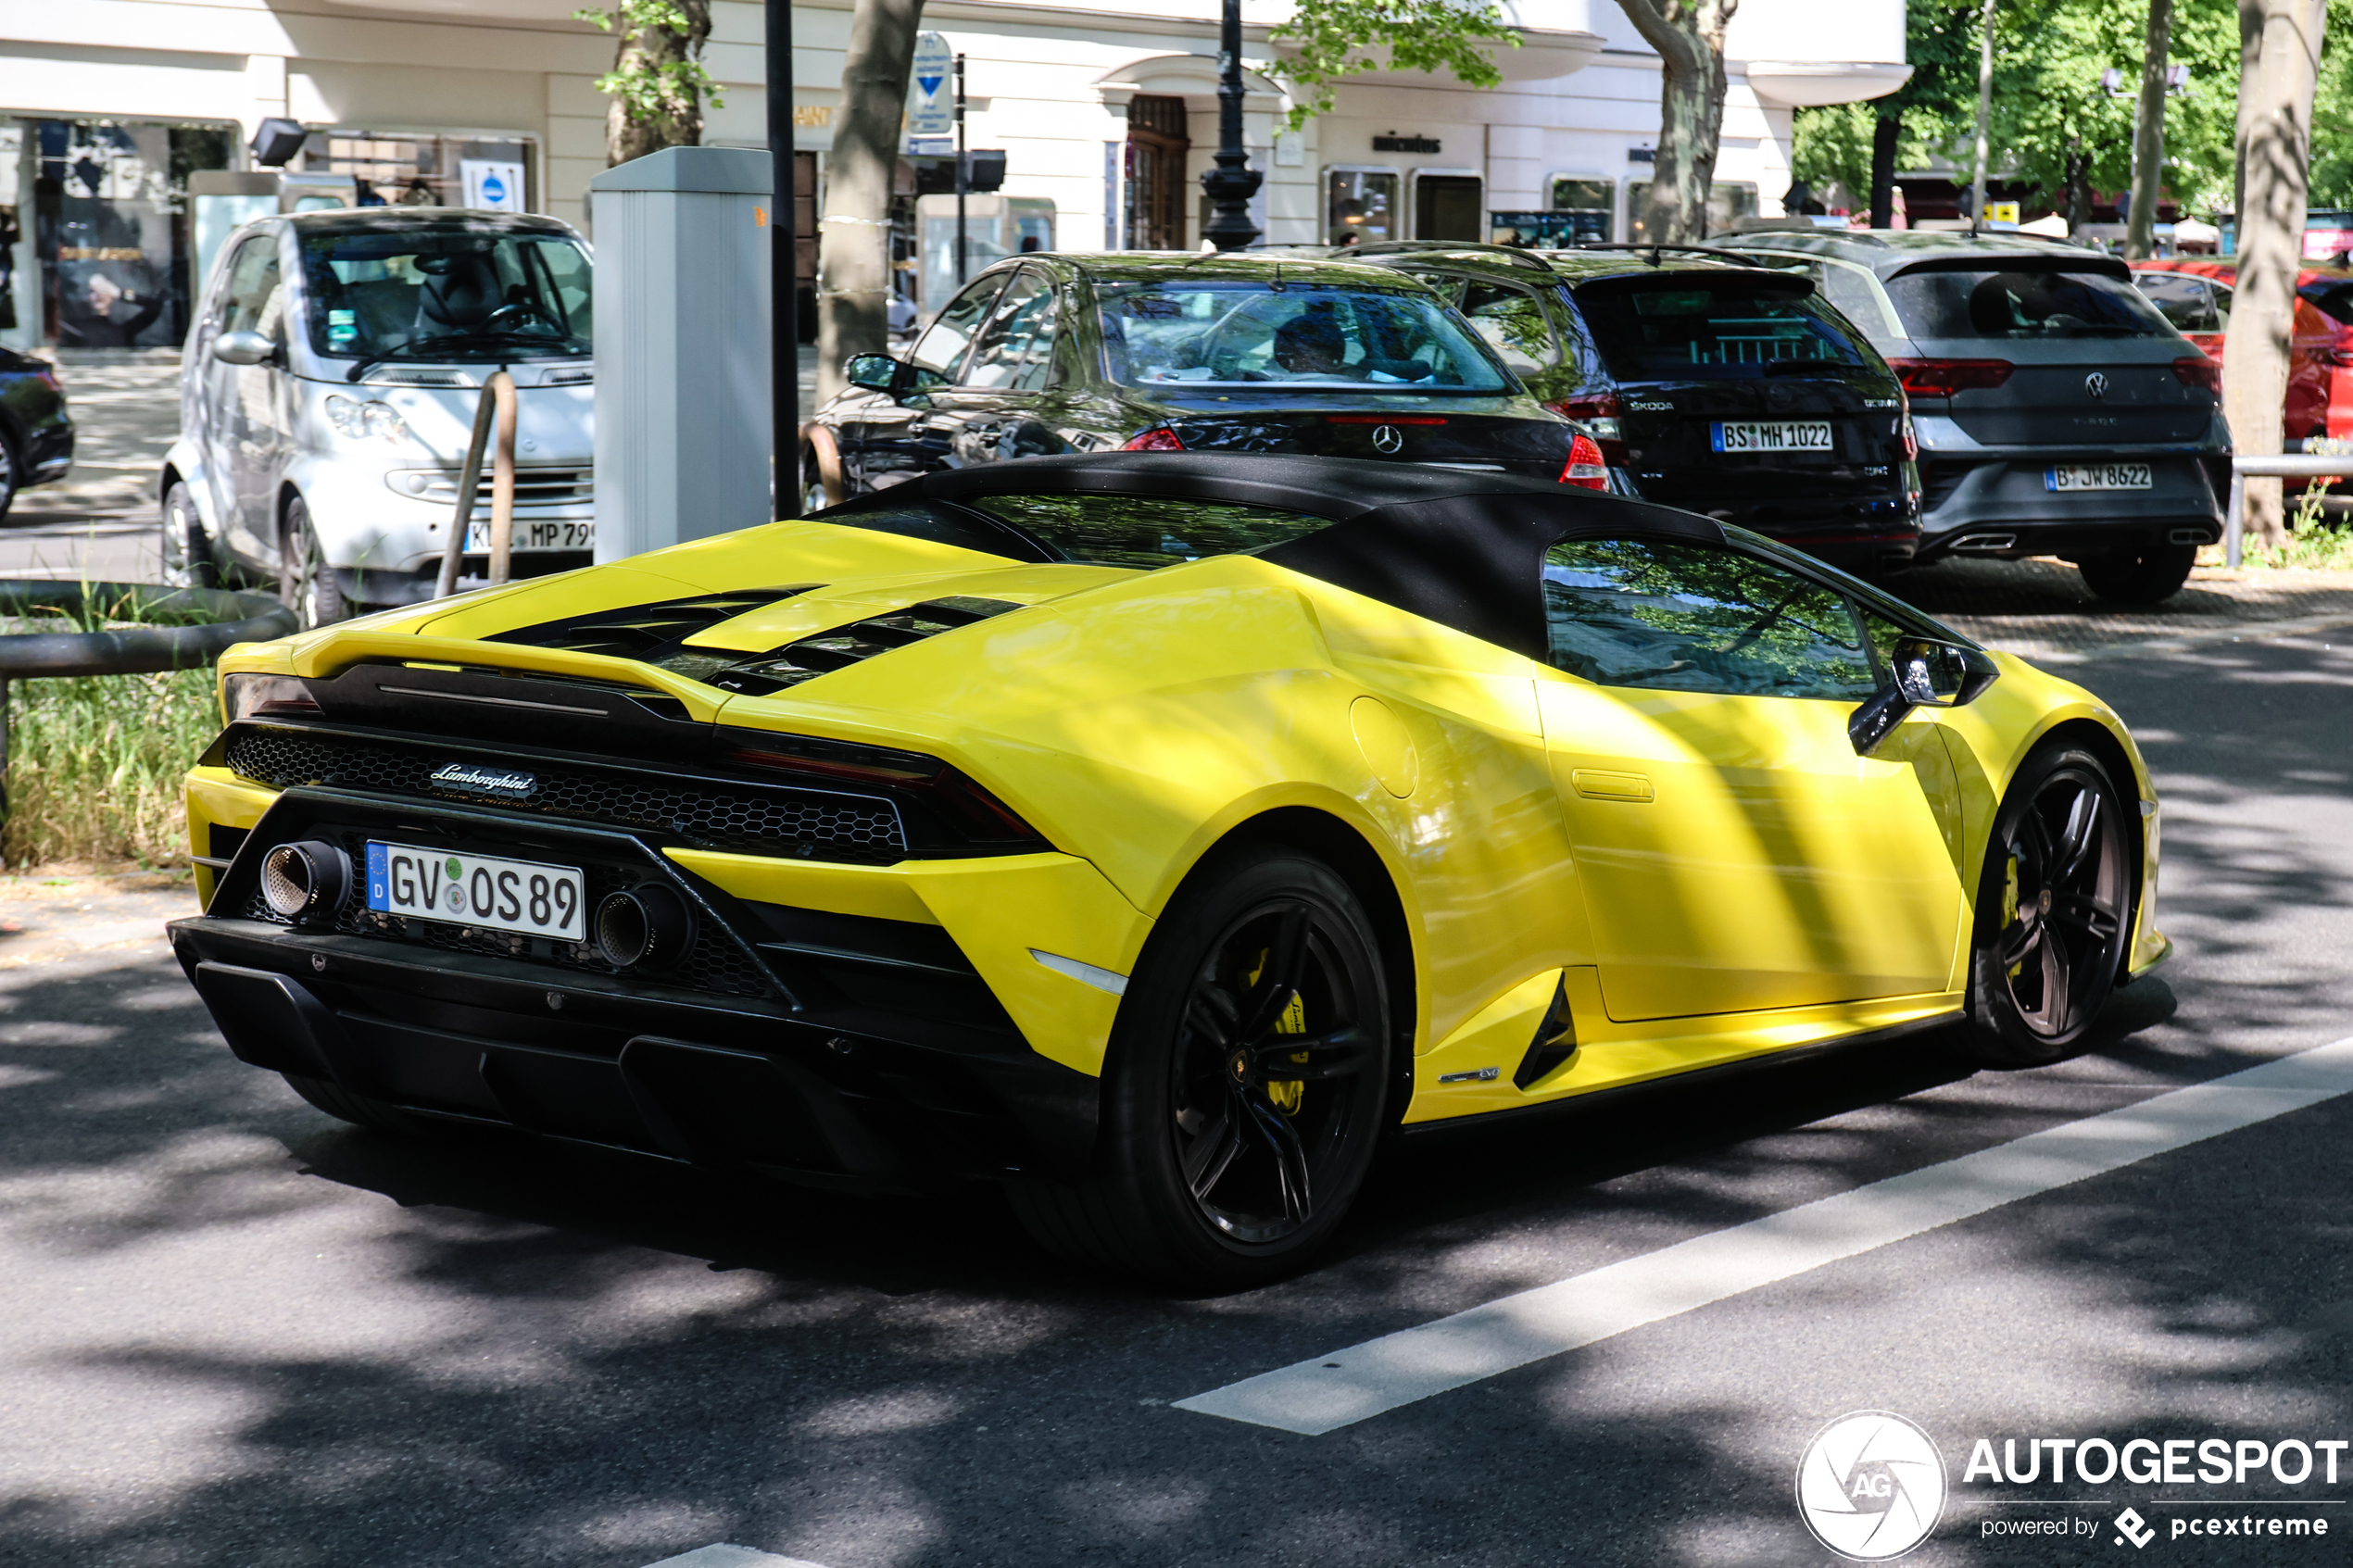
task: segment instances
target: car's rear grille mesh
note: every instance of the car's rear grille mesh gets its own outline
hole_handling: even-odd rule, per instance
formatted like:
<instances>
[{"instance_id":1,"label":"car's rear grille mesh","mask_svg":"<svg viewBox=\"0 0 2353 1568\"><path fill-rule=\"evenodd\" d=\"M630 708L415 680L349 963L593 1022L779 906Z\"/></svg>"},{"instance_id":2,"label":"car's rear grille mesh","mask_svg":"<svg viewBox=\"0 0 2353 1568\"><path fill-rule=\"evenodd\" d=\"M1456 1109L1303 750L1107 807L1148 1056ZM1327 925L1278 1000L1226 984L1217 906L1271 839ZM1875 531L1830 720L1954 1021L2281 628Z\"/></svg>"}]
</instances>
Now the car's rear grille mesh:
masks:
<instances>
[{"instance_id":1,"label":"car's rear grille mesh","mask_svg":"<svg viewBox=\"0 0 2353 1568\"><path fill-rule=\"evenodd\" d=\"M609 975L622 973L597 957L592 946L535 938L437 922L382 915L366 909L364 884L357 878L332 926L336 933L406 941L440 948L547 964L569 970ZM701 920L688 951L678 962L663 970L628 972L685 988L740 997L773 997L774 989L742 944ZM613 865L583 863L589 911L609 894L648 881L648 876ZM242 910L242 918L285 926L292 922L271 909L258 886ZM332 834L358 866L365 861L367 834L358 831Z\"/></svg>"},{"instance_id":2,"label":"car's rear grille mesh","mask_svg":"<svg viewBox=\"0 0 2353 1568\"><path fill-rule=\"evenodd\" d=\"M789 789L733 788L715 781L654 779L643 773L524 759L519 765L535 775L536 786L528 799L495 801L434 787L429 775L453 759L518 766L515 758L486 759L476 749L392 743L288 731L244 728L232 734L226 748L227 764L240 776L277 787L319 784L377 794L498 807L568 820L661 832L716 847L790 848L812 859L884 863L902 858L908 842L894 804L874 797Z\"/></svg>"}]
</instances>

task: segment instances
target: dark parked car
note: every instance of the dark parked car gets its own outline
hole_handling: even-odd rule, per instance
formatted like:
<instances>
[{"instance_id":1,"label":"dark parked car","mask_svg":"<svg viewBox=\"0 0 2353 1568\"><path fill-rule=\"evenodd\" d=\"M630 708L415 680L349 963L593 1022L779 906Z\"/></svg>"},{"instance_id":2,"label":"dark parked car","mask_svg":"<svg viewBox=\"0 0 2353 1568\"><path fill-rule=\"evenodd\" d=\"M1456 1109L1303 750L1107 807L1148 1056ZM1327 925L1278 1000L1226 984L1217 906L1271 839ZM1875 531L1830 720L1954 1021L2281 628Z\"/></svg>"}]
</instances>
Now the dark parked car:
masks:
<instances>
[{"instance_id":1,"label":"dark parked car","mask_svg":"<svg viewBox=\"0 0 2353 1568\"><path fill-rule=\"evenodd\" d=\"M2122 261L2075 247L1998 234L1817 230L1721 236L1720 243L1811 277L1830 302L1860 326L1904 379L1920 448L1924 559L1954 551L2008 558L2055 554L2076 563L2093 591L2113 602L2151 603L2172 595L2188 577L2197 546L2221 538L2232 443L2220 407L2220 369L2136 290Z\"/></svg>"},{"instance_id":2,"label":"dark parked car","mask_svg":"<svg viewBox=\"0 0 2353 1568\"><path fill-rule=\"evenodd\" d=\"M62 478L69 470L74 443L74 431L54 367L40 359L0 348L0 517L4 517L23 487Z\"/></svg>"},{"instance_id":3,"label":"dark parked car","mask_svg":"<svg viewBox=\"0 0 2353 1568\"><path fill-rule=\"evenodd\" d=\"M1311 453L1499 471L1605 489L1611 484L1595 441L1531 396L1472 327L1421 284L1389 269L1294 257L1133 253L1026 255L993 266L949 302L902 361L870 354L849 362L849 387L817 411L802 457L802 495L809 509L936 471L1009 458L1121 449Z\"/></svg>"},{"instance_id":4,"label":"dark parked car","mask_svg":"<svg viewBox=\"0 0 2353 1568\"><path fill-rule=\"evenodd\" d=\"M1864 334L1822 303L1806 278L1666 249L1618 247L1539 253L1501 245L1403 244L1351 253L1420 278L1453 302L1542 402L1595 431L1610 466L1623 470L1640 496L1760 532L1856 571L1898 564L1913 556L1919 530L1916 475L1897 380Z\"/></svg>"}]
</instances>

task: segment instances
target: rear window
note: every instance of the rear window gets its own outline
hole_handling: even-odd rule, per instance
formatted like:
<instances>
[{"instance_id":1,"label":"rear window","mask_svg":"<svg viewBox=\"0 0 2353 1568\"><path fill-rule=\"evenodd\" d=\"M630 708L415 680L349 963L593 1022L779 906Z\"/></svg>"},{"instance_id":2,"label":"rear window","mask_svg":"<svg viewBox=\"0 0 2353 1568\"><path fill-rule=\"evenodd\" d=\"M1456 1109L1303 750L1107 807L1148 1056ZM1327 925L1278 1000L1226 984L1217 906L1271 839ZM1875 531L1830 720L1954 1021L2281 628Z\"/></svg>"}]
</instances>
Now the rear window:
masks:
<instances>
[{"instance_id":1,"label":"rear window","mask_svg":"<svg viewBox=\"0 0 2353 1568\"><path fill-rule=\"evenodd\" d=\"M1631 287L1608 282L1579 289L1575 298L1609 371L1619 380L1745 379L1807 370L1828 372L1871 368L1876 364L1854 330L1817 304L1810 285L1737 281L1706 282L1671 275Z\"/></svg>"},{"instance_id":2,"label":"rear window","mask_svg":"<svg viewBox=\"0 0 2353 1568\"><path fill-rule=\"evenodd\" d=\"M1189 281L1178 278L1160 282L1098 283L1108 375L1115 382L1139 386L1249 384L1258 390L1331 388L1503 393L1512 389L1507 377L1470 331L1441 302L1421 294L1288 282Z\"/></svg>"},{"instance_id":3,"label":"rear window","mask_svg":"<svg viewBox=\"0 0 2353 1568\"><path fill-rule=\"evenodd\" d=\"M2335 321L2353 326L2353 281L2332 281L2301 285L2297 292L2301 297Z\"/></svg>"},{"instance_id":4,"label":"rear window","mask_svg":"<svg viewBox=\"0 0 2353 1568\"><path fill-rule=\"evenodd\" d=\"M2134 275L2133 284L2176 330L2183 332L2214 332L2222 331L2210 290L2203 278L2169 272L2139 272Z\"/></svg>"},{"instance_id":5,"label":"rear window","mask_svg":"<svg viewBox=\"0 0 2353 1568\"><path fill-rule=\"evenodd\" d=\"M1914 338L2016 341L2043 339L2173 337L2176 330L2129 282L2100 275L2053 271L1936 270L1905 273L1886 281L1885 287L1908 334Z\"/></svg>"},{"instance_id":6,"label":"rear window","mask_svg":"<svg viewBox=\"0 0 2353 1568\"><path fill-rule=\"evenodd\" d=\"M1328 528L1331 519L1271 508L1144 495L1032 495L977 497L967 508L935 502L859 513L820 514L814 521L920 538L1023 560L1086 563L1150 571L1216 555L1253 553Z\"/></svg>"}]
</instances>

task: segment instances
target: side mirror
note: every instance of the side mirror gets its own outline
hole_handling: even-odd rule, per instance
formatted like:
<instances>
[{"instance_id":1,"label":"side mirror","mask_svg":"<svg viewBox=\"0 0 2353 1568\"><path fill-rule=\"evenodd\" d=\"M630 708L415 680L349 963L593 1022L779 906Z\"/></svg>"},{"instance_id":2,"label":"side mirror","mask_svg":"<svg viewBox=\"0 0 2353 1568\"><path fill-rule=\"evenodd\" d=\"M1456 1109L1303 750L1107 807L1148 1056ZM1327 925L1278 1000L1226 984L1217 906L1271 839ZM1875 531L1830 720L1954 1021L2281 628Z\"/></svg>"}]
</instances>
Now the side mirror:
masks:
<instances>
[{"instance_id":1,"label":"side mirror","mask_svg":"<svg viewBox=\"0 0 2353 1568\"><path fill-rule=\"evenodd\" d=\"M844 364L844 377L850 384L867 390L887 393L892 391L901 368L900 362L888 356L877 353L852 355Z\"/></svg>"},{"instance_id":2,"label":"side mirror","mask_svg":"<svg viewBox=\"0 0 2353 1568\"><path fill-rule=\"evenodd\" d=\"M273 362L278 355L276 345L262 333L248 329L223 332L213 341L210 351L214 358L225 363L241 366L252 366Z\"/></svg>"},{"instance_id":3,"label":"side mirror","mask_svg":"<svg viewBox=\"0 0 2353 1568\"><path fill-rule=\"evenodd\" d=\"M1897 639L1888 650L1891 679L1855 710L1848 726L1849 739L1857 756L1870 756L1914 708L1958 708L1975 700L1996 678L1999 671L1989 657L1979 651L1922 637L1906 636Z\"/></svg>"}]
</instances>

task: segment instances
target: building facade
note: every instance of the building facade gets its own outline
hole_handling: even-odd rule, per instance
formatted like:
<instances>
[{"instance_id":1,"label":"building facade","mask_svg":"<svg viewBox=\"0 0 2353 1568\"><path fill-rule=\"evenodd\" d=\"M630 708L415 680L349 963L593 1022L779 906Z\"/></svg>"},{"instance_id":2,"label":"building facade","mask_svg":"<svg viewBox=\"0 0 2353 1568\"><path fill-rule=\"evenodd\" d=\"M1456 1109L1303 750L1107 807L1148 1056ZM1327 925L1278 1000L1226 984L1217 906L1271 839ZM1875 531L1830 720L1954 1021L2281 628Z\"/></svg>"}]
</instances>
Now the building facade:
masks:
<instances>
[{"instance_id":1,"label":"building facade","mask_svg":"<svg viewBox=\"0 0 2353 1568\"><path fill-rule=\"evenodd\" d=\"M612 38L572 18L574 0L49 0L0 12L0 338L14 346L174 346L209 250L195 193L262 201L271 182L228 178L251 166L245 144L265 118L291 118L313 132L273 199L287 206L348 202L499 206L550 213L590 228L586 182L604 166L604 103L593 82L613 61ZM1659 64L1611 0L1508 0L1523 45L1494 55L1507 81L1487 93L1428 76L1378 72L1342 84L1332 112L1287 132L1280 49L1267 39L1289 0L1246 3L1246 141L1266 179L1257 213L1267 242L1487 237L1496 214L1551 212L1585 237L1631 239L1658 130ZM1207 208L1197 182L1215 146L1216 0L1165 0L1142 13L1070 0L932 0L924 22L966 57L968 143L1007 154L1002 190L967 203L965 271L1010 249L1197 246ZM1905 79L1903 0L1746 0L1733 27L1717 199L1720 214L1775 213L1787 184L1792 108L1878 95ZM762 6L716 0L705 64L722 86L705 134L715 144L764 146ZM821 181L839 98L850 0L795 6L795 138ZM908 203L904 289L922 309L935 308L956 277L953 199L928 195Z\"/></svg>"}]
</instances>

